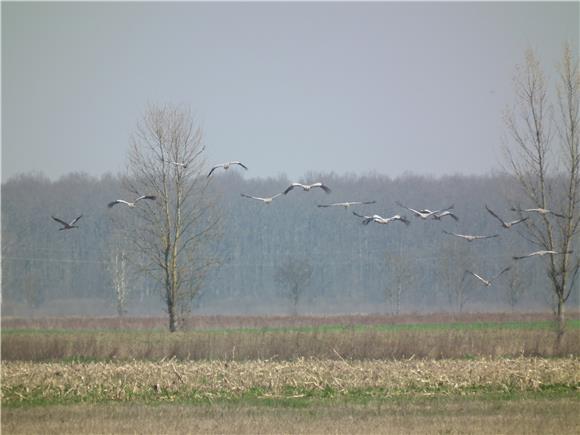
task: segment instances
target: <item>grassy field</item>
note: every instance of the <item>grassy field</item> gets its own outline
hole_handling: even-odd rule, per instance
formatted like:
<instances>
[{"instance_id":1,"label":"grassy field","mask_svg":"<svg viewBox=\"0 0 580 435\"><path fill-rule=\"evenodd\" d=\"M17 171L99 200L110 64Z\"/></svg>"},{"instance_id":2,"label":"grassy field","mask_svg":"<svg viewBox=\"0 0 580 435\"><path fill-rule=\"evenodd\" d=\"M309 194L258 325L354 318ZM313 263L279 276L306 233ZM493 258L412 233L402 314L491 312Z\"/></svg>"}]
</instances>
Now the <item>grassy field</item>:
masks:
<instances>
[{"instance_id":1,"label":"grassy field","mask_svg":"<svg viewBox=\"0 0 580 435\"><path fill-rule=\"evenodd\" d=\"M192 320L187 331L171 334L153 319L44 319L36 320L2 319L2 433L580 433L580 321L571 320L564 340L557 349L550 320L541 316L516 317L464 316L454 318L412 317L255 318L212 318Z\"/></svg>"},{"instance_id":2,"label":"grassy field","mask_svg":"<svg viewBox=\"0 0 580 435\"><path fill-rule=\"evenodd\" d=\"M76 319L4 320L2 326L2 359L9 360L46 361L71 360L91 361L136 359L155 360L174 357L181 360L229 360L240 361L260 359L294 359L302 357L359 359L426 358L438 359L446 358L542 356L546 357L580 355L580 320L575 318L568 321L568 333L557 347L552 322L541 316L498 317L500 316L480 316L447 318L445 322L435 322L432 316L403 316L399 317L377 316L352 316L317 318L199 318L195 327L190 324L183 332L170 333L155 319ZM217 320L224 320L221 328Z\"/></svg>"},{"instance_id":3,"label":"grassy field","mask_svg":"<svg viewBox=\"0 0 580 435\"><path fill-rule=\"evenodd\" d=\"M577 398L529 395L506 400L486 396L468 398L458 397L413 398L403 401L381 402L362 405L344 403L314 404L306 408L231 404L207 404L196 406L184 404L166 404L148 405L137 403L78 405L4 409L2 429L5 434L113 434L190 434L194 433L243 434L470 434L578 434L580 427Z\"/></svg>"}]
</instances>

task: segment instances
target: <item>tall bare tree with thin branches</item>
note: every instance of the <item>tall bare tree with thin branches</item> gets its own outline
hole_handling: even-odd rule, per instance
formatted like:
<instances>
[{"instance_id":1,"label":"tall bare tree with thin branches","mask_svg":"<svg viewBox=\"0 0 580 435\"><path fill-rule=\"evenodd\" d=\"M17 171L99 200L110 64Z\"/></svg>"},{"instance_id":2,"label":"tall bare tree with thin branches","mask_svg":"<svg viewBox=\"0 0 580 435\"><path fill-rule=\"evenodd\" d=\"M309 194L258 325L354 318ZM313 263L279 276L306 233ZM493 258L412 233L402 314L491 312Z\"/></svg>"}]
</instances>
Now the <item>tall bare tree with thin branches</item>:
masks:
<instances>
[{"instance_id":1,"label":"tall bare tree with thin branches","mask_svg":"<svg viewBox=\"0 0 580 435\"><path fill-rule=\"evenodd\" d=\"M208 246L218 234L217 230L219 219L210 197L203 156L202 130L195 126L189 111L173 105L158 106L150 105L131 138L129 154L129 168L126 186L129 192L136 197L147 194L157 197L155 201L141 201L132 208L116 209L117 213L133 214L125 228L125 239L130 241L133 249L127 252L139 266L139 270L146 273L159 284L169 317L169 328L172 332L178 329L180 316L190 307L208 269L214 262L214 258L208 254Z\"/></svg>"},{"instance_id":2,"label":"tall bare tree with thin branches","mask_svg":"<svg viewBox=\"0 0 580 435\"><path fill-rule=\"evenodd\" d=\"M505 143L506 158L509 171L514 175L522 189L526 208L554 211L558 214L535 212L526 222L525 232L521 235L540 249L566 253L562 255L549 255L547 261L547 273L556 302L555 312L558 325L558 337L563 336L565 325L565 305L573 291L580 264L574 245L578 238L580 219L580 158L579 139L580 117L580 74L577 57L569 44L565 44L559 66L555 95L556 105L552 104L546 78L539 60L532 48L526 51L524 64L517 67L514 79L515 107L506 113L505 122L509 140ZM520 204L516 204L516 209L524 210Z\"/></svg>"}]
</instances>

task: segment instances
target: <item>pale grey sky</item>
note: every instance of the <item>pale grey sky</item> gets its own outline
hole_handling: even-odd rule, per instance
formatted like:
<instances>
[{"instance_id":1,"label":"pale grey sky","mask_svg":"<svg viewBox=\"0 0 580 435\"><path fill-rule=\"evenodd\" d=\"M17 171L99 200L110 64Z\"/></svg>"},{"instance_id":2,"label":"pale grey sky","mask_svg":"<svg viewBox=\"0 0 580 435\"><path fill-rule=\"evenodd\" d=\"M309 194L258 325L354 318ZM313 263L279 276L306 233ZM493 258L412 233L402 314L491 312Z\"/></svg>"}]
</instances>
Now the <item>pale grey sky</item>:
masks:
<instances>
[{"instance_id":1,"label":"pale grey sky","mask_svg":"<svg viewBox=\"0 0 580 435\"><path fill-rule=\"evenodd\" d=\"M284 173L297 178L310 171L362 174L372 170L395 177L405 172L421 174L482 174L498 168L503 108L512 101L511 81L516 63L522 62L524 48L534 46L551 75L565 40L579 43L579 2L484 3L362 3L183 3L18 3L2 2L2 181L19 172L41 171L53 179L74 171L95 175L123 171L129 136L147 103L179 103L190 107L204 128L209 164L237 158L249 166L248 176L273 176Z\"/></svg>"}]
</instances>

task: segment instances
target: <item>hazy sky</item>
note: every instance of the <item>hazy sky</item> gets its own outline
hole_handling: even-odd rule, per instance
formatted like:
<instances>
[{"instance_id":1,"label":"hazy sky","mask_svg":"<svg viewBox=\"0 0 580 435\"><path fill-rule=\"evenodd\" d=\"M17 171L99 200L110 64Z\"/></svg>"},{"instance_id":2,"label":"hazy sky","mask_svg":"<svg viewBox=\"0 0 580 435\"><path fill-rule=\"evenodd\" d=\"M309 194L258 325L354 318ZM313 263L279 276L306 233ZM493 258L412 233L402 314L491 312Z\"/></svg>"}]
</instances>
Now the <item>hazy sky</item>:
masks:
<instances>
[{"instance_id":1,"label":"hazy sky","mask_svg":"<svg viewBox=\"0 0 580 435\"><path fill-rule=\"evenodd\" d=\"M177 103L189 106L204 129L209 163L239 158L251 168L247 176L286 175L297 178L310 171L362 174L371 171L396 176L408 171L419 174L486 173L499 166L503 108L513 101L511 83L515 64L521 62L526 46L535 47L551 75L565 40L579 42L579 3L455 3L259 3L48 3L2 3L2 181L19 172L41 171L53 179L74 171L97 175L124 170L128 140L147 103Z\"/></svg>"}]
</instances>

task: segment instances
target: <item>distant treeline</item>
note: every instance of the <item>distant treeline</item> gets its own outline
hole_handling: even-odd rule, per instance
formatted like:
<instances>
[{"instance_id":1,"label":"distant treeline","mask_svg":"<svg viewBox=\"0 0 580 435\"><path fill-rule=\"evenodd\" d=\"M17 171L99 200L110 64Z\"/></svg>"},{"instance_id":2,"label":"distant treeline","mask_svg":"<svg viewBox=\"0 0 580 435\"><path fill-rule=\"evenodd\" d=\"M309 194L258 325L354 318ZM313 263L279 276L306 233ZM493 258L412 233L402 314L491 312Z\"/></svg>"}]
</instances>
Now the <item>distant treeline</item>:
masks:
<instances>
[{"instance_id":1,"label":"distant treeline","mask_svg":"<svg viewBox=\"0 0 580 435\"><path fill-rule=\"evenodd\" d=\"M376 174L359 175L308 174L301 180L289 180L285 175L274 178L244 178L237 171L211 177L212 191L221 212L221 237L216 240L211 252L221 261L208 274L193 305L198 312L229 314L276 314L292 312L292 303L275 272L294 260L310 265L312 273L301 294L297 312L308 314L373 312L494 311L549 308L551 302L543 258L513 262L511 256L528 252L532 247L515 229L505 230L484 209L485 204L506 218L516 217L510 208L519 198L517 187L510 178L502 175L429 177L410 175L393 178ZM106 175L97 178L75 172L54 182L39 174L17 176L2 184L2 307L4 315L39 314L106 314L114 311L114 294L110 269L111 248L116 242L115 221L106 203L125 196L121 176ZM130 314L158 313L163 309L156 285L134 271L129 280L131 296L126 308ZM322 181L333 190L329 195L318 189L307 193L296 189L268 204L241 197L241 193L266 197L283 191L293 181ZM396 200L414 209L438 209L453 205L459 219L421 220L397 205ZM379 214L386 218L396 213L407 216L411 221L409 227L401 223L362 225L352 210L364 215ZM511 263L512 269L487 288L463 272L467 269L490 278ZM442 230L464 234L500 234L497 238L471 242L446 234ZM78 229L61 231L50 215L69 221L82 214ZM362 206L319 208L317 204L376 200L376 204ZM114 211L131 213L131 208Z\"/></svg>"}]
</instances>

